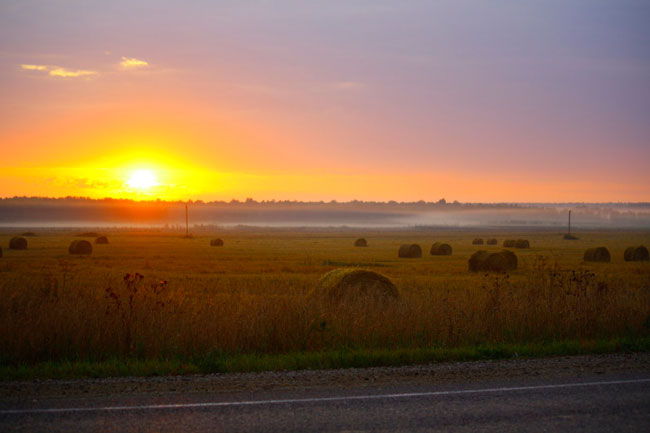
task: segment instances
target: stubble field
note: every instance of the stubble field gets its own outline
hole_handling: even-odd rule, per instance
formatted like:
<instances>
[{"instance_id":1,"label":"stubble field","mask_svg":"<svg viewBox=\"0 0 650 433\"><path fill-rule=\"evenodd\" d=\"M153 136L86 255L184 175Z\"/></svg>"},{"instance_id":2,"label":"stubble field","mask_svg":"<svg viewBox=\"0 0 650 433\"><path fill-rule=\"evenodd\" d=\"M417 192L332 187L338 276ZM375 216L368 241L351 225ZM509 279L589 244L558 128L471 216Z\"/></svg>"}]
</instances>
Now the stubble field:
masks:
<instances>
[{"instance_id":1,"label":"stubble field","mask_svg":"<svg viewBox=\"0 0 650 433\"><path fill-rule=\"evenodd\" d=\"M16 251L6 248L13 233L5 231L0 237L4 255L0 260L0 360L5 376L21 376L17 371L39 365L110 362L119 366L135 362L156 364L142 374L355 365L428 361L436 351L463 348L561 344L565 342L632 341L647 343L650 328L650 262L624 262L623 252L627 246L650 245L649 232L582 232L578 241L565 241L558 232L398 231L318 231L260 230L232 230L186 238L158 231L108 231L109 245L94 245L91 256L71 256L66 249L78 232L38 232L28 239L28 250ZM400 291L400 299L386 304L360 298L341 306L315 305L309 295L324 273L340 267L358 267L379 272L392 280ZM525 238L531 242L531 249L513 249L519 260L518 270L507 273L469 273L467 260L477 249L500 251L505 238ZM612 254L612 263L587 263L582 260L585 248L606 245ZM399 259L396 251L404 243L418 243L423 248L423 258ZM449 243L454 250L452 256L431 256L428 249L437 241ZM471 245L475 237L499 239L498 246ZM369 240L366 249L352 246L358 236ZM209 241L218 236L225 241L223 247L211 247ZM109 374L139 374L131 366Z\"/></svg>"}]
</instances>

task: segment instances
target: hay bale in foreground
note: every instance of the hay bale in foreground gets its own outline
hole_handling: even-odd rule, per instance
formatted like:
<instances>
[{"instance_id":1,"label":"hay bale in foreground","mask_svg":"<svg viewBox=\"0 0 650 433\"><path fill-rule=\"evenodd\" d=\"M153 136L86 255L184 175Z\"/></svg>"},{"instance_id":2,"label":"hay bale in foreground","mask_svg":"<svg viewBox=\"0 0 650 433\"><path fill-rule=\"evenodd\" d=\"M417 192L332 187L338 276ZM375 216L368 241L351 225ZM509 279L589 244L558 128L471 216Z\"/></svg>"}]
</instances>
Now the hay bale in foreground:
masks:
<instances>
[{"instance_id":1,"label":"hay bale in foreground","mask_svg":"<svg viewBox=\"0 0 650 433\"><path fill-rule=\"evenodd\" d=\"M481 238L475 238L472 242L473 245L482 245L484 244L484 240Z\"/></svg>"},{"instance_id":2,"label":"hay bale in foreground","mask_svg":"<svg viewBox=\"0 0 650 433\"><path fill-rule=\"evenodd\" d=\"M514 248L516 244L516 240L508 239L509 240L504 240L503 245L503 247L508 248Z\"/></svg>"},{"instance_id":3,"label":"hay bale in foreground","mask_svg":"<svg viewBox=\"0 0 650 433\"><path fill-rule=\"evenodd\" d=\"M398 253L398 258L418 258L422 257L422 252L421 247L417 244L405 244L400 247Z\"/></svg>"},{"instance_id":4,"label":"hay bale in foreground","mask_svg":"<svg viewBox=\"0 0 650 433\"><path fill-rule=\"evenodd\" d=\"M18 250L26 250L27 248L27 241L25 238L21 237L13 237L10 241L9 245L9 249Z\"/></svg>"},{"instance_id":5,"label":"hay bale in foreground","mask_svg":"<svg viewBox=\"0 0 650 433\"><path fill-rule=\"evenodd\" d=\"M108 244L109 242L106 236L100 236L96 238L95 243L96 244Z\"/></svg>"},{"instance_id":6,"label":"hay bale in foreground","mask_svg":"<svg viewBox=\"0 0 650 433\"><path fill-rule=\"evenodd\" d=\"M354 246L357 247L366 247L368 246L367 241L365 238L359 238L354 242Z\"/></svg>"},{"instance_id":7,"label":"hay bale in foreground","mask_svg":"<svg viewBox=\"0 0 650 433\"><path fill-rule=\"evenodd\" d=\"M216 239L212 239L210 242L210 246L219 246L219 247L224 245L224 243L222 239L218 238Z\"/></svg>"},{"instance_id":8,"label":"hay bale in foreground","mask_svg":"<svg viewBox=\"0 0 650 433\"><path fill-rule=\"evenodd\" d=\"M452 253L452 248L449 244L437 242L432 245L432 246L430 250L430 254L433 255L451 255Z\"/></svg>"},{"instance_id":9,"label":"hay bale in foreground","mask_svg":"<svg viewBox=\"0 0 650 433\"><path fill-rule=\"evenodd\" d=\"M521 248L525 249L530 248L530 244L528 240L522 239L518 239L515 243L515 248Z\"/></svg>"},{"instance_id":10,"label":"hay bale in foreground","mask_svg":"<svg viewBox=\"0 0 650 433\"><path fill-rule=\"evenodd\" d=\"M579 238L571 234L566 233L563 237L564 240L578 240Z\"/></svg>"},{"instance_id":11,"label":"hay bale in foreground","mask_svg":"<svg viewBox=\"0 0 650 433\"><path fill-rule=\"evenodd\" d=\"M370 299L382 301L396 300L399 296L399 292L395 285L385 276L373 271L358 269L352 269L338 268L327 273L321 278L316 287L310 294L310 298L332 303L343 303L354 300L363 299Z\"/></svg>"},{"instance_id":12,"label":"hay bale in foreground","mask_svg":"<svg viewBox=\"0 0 650 433\"><path fill-rule=\"evenodd\" d=\"M624 255L624 261L650 261L650 255L648 249L642 245L637 247L629 247L625 250Z\"/></svg>"},{"instance_id":13,"label":"hay bale in foreground","mask_svg":"<svg viewBox=\"0 0 650 433\"><path fill-rule=\"evenodd\" d=\"M73 240L69 247L69 253L77 255L86 255L92 253L92 245L89 241L85 240Z\"/></svg>"},{"instance_id":14,"label":"hay bale in foreground","mask_svg":"<svg viewBox=\"0 0 650 433\"><path fill-rule=\"evenodd\" d=\"M506 272L504 271L516 270L518 262L516 255L510 251L495 252L491 253L484 250L480 250L473 254L468 261L469 270L474 272L485 271Z\"/></svg>"},{"instance_id":15,"label":"hay bale in foreground","mask_svg":"<svg viewBox=\"0 0 650 433\"><path fill-rule=\"evenodd\" d=\"M497 239L493 238L489 238L491 239L487 239L486 244L489 245L497 245L498 242Z\"/></svg>"},{"instance_id":16,"label":"hay bale in foreground","mask_svg":"<svg viewBox=\"0 0 650 433\"><path fill-rule=\"evenodd\" d=\"M33 232L23 232L25 233L21 233L21 236L28 237L32 237L37 235Z\"/></svg>"},{"instance_id":17,"label":"hay bale in foreground","mask_svg":"<svg viewBox=\"0 0 650 433\"><path fill-rule=\"evenodd\" d=\"M585 251L584 256L584 261L597 262L610 262L611 258L610 254L607 248L603 247L597 247L595 248L590 248Z\"/></svg>"}]
</instances>

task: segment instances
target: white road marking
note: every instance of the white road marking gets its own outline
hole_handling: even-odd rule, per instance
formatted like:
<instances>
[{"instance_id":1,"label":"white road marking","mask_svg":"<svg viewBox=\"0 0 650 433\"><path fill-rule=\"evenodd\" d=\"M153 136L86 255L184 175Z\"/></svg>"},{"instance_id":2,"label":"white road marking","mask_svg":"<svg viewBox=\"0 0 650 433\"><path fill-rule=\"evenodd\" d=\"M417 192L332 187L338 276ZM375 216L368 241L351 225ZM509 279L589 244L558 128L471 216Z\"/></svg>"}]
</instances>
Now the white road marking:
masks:
<instances>
[{"instance_id":1,"label":"white road marking","mask_svg":"<svg viewBox=\"0 0 650 433\"><path fill-rule=\"evenodd\" d=\"M558 384L527 386L492 388L461 390L439 391L426 392L366 395L329 397L261 400L220 402L187 403L125 406L87 407L65 408L45 408L6 410L0 410L0 415L25 414L65 413L84 412L119 411L153 410L197 408L246 406L326 402L361 400L392 399L437 396L444 396L470 394L494 393L520 391L570 388L596 386L648 383L650 378L642 379Z\"/></svg>"}]
</instances>

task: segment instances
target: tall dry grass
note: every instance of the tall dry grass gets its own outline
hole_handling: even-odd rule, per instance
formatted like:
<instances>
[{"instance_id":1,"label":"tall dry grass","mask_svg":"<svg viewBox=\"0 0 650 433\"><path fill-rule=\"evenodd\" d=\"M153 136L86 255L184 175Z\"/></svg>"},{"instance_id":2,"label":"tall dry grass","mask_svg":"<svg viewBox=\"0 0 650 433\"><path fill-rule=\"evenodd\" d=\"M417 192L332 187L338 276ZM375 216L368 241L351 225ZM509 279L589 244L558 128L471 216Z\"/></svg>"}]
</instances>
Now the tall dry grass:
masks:
<instances>
[{"instance_id":1,"label":"tall dry grass","mask_svg":"<svg viewBox=\"0 0 650 433\"><path fill-rule=\"evenodd\" d=\"M306 294L315 280L297 280L287 287L287 281L264 276L254 279L203 283L197 280L160 281L137 273L86 281L75 275L38 275L20 274L0 282L0 360L7 364L57 360L102 360L112 358L197 357L214 353L275 353L344 348L450 347L483 343L523 343L570 339L647 335L650 322L650 277L632 280L614 276L600 276L588 271L563 270L539 260L530 272L515 279L506 274L486 274L474 283L420 279L396 281L402 294L397 302L376 304L360 299L341 305L314 304Z\"/></svg>"}]
</instances>

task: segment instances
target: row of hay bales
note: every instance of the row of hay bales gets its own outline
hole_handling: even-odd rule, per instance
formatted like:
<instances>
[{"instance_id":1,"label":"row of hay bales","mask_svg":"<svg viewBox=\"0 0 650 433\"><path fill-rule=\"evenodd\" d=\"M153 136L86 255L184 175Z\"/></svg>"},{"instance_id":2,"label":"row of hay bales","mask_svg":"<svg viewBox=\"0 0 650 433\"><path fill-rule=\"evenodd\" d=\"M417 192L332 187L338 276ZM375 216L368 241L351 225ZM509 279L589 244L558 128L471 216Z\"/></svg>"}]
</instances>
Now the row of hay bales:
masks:
<instances>
[{"instance_id":1,"label":"row of hay bales","mask_svg":"<svg viewBox=\"0 0 650 433\"><path fill-rule=\"evenodd\" d=\"M518 264L518 260L515 254L507 250L492 253L482 250L473 254L469 260L469 271L495 271L502 272L516 269ZM406 244L401 246L398 252L398 257L403 258L418 258L422 256L422 250L420 246L416 244ZM438 242L432 245L430 253L433 255L451 255L452 249L450 245Z\"/></svg>"},{"instance_id":2,"label":"row of hay bales","mask_svg":"<svg viewBox=\"0 0 650 433\"><path fill-rule=\"evenodd\" d=\"M319 281L315 287L308 295L309 302L313 304L325 304L329 306L353 305L360 301L371 301L375 303L391 303L399 299L400 292L390 279L383 275L373 271L362 269L339 268L326 273ZM476 252L469 260L469 267L471 271L498 271L502 272L517 269L517 258L513 252L505 250L499 253L483 251Z\"/></svg>"},{"instance_id":3,"label":"row of hay bales","mask_svg":"<svg viewBox=\"0 0 650 433\"><path fill-rule=\"evenodd\" d=\"M586 250L584 254L584 261L589 262L600 262L607 263L611 261L611 255L609 251L606 247L594 247ZM624 261L650 261L650 255L648 250L645 246L641 245L636 247L628 247L624 252Z\"/></svg>"},{"instance_id":4,"label":"row of hay bales","mask_svg":"<svg viewBox=\"0 0 650 433\"><path fill-rule=\"evenodd\" d=\"M417 244L405 244L400 246L398 253L398 258L418 258L422 257L422 248ZM449 244L437 242L431 246L430 253L432 255L452 255L452 248Z\"/></svg>"},{"instance_id":5,"label":"row of hay bales","mask_svg":"<svg viewBox=\"0 0 650 433\"><path fill-rule=\"evenodd\" d=\"M499 270L502 268L505 270L516 269L517 265L516 257L513 253L506 250L496 253L492 253L494 256L488 259L487 252L482 250L474 254L476 263L495 263L500 261L504 257L509 260L510 265L494 265L495 270ZM607 248L602 247L588 249L584 255L584 261L599 262L607 262L611 261L611 256ZM630 247L625 250L624 257L625 261L649 261L648 249L644 246L637 247ZM422 257L422 248L417 244L405 244L400 246L398 253L398 258L418 258ZM435 242L430 249L430 255L452 255L452 247L447 243ZM509 248L518 248L525 249L530 248L530 244L528 240L522 239L516 240L508 240L504 241L504 247ZM470 270L476 266L478 271L484 265L479 264L474 267L470 262Z\"/></svg>"},{"instance_id":6,"label":"row of hay bales","mask_svg":"<svg viewBox=\"0 0 650 433\"><path fill-rule=\"evenodd\" d=\"M422 257L422 248L417 244L404 244L399 247L398 253L398 257L403 258L418 258ZM432 255L451 255L453 250L449 244L440 242L436 242L431 246L430 253ZM516 241L512 241L512 246L518 248L530 248L530 244L528 240L521 239ZM367 247L368 245L366 238L359 238L354 243L354 247ZM487 245L497 245L497 240L495 239L487 239ZM483 245L483 239L478 238L473 240L473 244ZM506 241L505 246L510 246L510 241Z\"/></svg>"},{"instance_id":7,"label":"row of hay bales","mask_svg":"<svg viewBox=\"0 0 650 433\"><path fill-rule=\"evenodd\" d=\"M324 275L308 296L311 303L324 303L330 306L338 306L348 304L354 305L354 302L370 300L374 302L387 303L396 301L400 296L399 290L387 277L376 272L362 269L340 269L332 270ZM475 272L495 271L502 272L517 270L518 260L513 251L505 250L498 252L490 252L481 250L474 253L468 261L469 270ZM643 246L626 248L625 255L625 261L649 260L648 250ZM609 262L609 253L605 247L591 248L585 252L585 261L588 257L600 260L606 257ZM413 247L414 245L403 245L403 247Z\"/></svg>"},{"instance_id":8,"label":"row of hay bales","mask_svg":"<svg viewBox=\"0 0 650 433\"><path fill-rule=\"evenodd\" d=\"M319 281L315 287L309 294L309 301L316 304L321 303L331 306L350 304L354 305L354 302L370 300L374 302L386 303L393 302L400 297L399 289L385 276L373 271L362 269L353 269L339 268L326 273ZM471 271L498 271L502 272L517 269L517 258L513 252L505 250L499 253L483 251L479 251L472 255L469 261L469 267ZM402 247L410 247L414 245L405 245Z\"/></svg>"},{"instance_id":9,"label":"row of hay bales","mask_svg":"<svg viewBox=\"0 0 650 433\"><path fill-rule=\"evenodd\" d=\"M422 250L420 246L416 244L407 244L400 246L397 257L404 258L417 258L422 257ZM430 252L431 255L452 255L452 248L449 244L437 242L432 245ZM504 247L524 248L530 248L530 244L528 240L522 239L509 241L504 241ZM495 245L496 239L492 240L488 240L490 245Z\"/></svg>"},{"instance_id":10,"label":"row of hay bales","mask_svg":"<svg viewBox=\"0 0 650 433\"><path fill-rule=\"evenodd\" d=\"M70 254L92 254L92 245L89 241L83 240L73 240L68 249ZM9 245L9 249L16 250L28 250L28 241L23 237L17 236L10 239ZM98 236L95 240L95 244L109 244L107 236ZM2 252L0 247L0 257L2 257Z\"/></svg>"}]
</instances>

